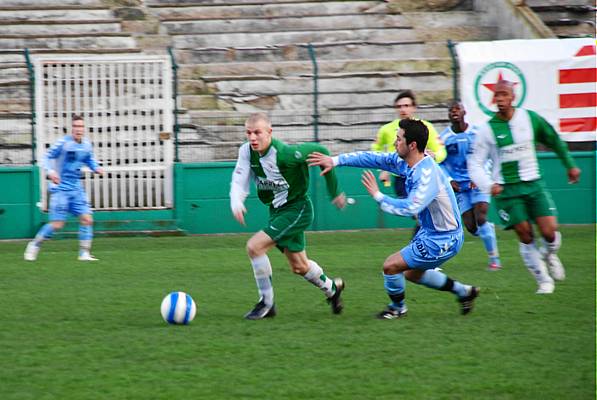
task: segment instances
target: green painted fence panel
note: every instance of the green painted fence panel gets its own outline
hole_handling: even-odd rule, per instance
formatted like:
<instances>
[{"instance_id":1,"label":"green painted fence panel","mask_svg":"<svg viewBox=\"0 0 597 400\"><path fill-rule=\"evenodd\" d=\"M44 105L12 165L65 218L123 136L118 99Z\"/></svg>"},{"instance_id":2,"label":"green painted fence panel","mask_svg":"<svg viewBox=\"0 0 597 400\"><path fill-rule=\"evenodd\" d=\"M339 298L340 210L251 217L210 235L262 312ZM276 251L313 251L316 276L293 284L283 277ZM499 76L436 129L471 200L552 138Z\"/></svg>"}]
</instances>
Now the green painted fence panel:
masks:
<instances>
[{"instance_id":1,"label":"green painted fence panel","mask_svg":"<svg viewBox=\"0 0 597 400\"><path fill-rule=\"evenodd\" d=\"M175 207L171 210L103 211L95 212L96 229L120 231L149 230L167 226L175 226L192 234L246 232L253 232L263 228L268 216L268 209L258 201L253 186L247 201L246 227L239 225L231 215L228 196L234 163L229 162L176 164L174 170ZM336 209L331 203L318 169L313 168L311 172L311 195L315 208L314 230L335 230L408 227L415 225L411 218L392 216L381 212L359 181L363 170L356 168L339 168L337 172L341 187L354 202L342 210ZM595 183L596 155L592 152L577 152L572 154L582 171L581 182L575 185L568 185L565 170L553 153L540 153L540 164L546 184L558 208L560 224L594 224L596 220ZM40 212L36 205L39 198L39 176L37 167L0 168L0 239L32 237L43 222L47 221L47 214ZM491 206L490 217L491 221L498 221L495 208ZM72 219L67 225L76 228L76 220ZM392 188L381 188L385 192L392 195Z\"/></svg>"}]
</instances>

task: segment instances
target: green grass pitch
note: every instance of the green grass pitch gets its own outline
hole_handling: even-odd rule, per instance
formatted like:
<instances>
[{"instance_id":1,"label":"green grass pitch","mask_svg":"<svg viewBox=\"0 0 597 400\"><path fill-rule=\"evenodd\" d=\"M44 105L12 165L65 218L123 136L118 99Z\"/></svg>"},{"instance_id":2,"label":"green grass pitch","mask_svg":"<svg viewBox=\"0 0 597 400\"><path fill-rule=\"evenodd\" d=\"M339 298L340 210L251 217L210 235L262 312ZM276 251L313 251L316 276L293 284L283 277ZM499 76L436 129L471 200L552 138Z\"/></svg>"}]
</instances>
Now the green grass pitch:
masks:
<instances>
[{"instance_id":1,"label":"green grass pitch","mask_svg":"<svg viewBox=\"0 0 597 400\"><path fill-rule=\"evenodd\" d=\"M308 234L308 253L331 276L342 276L347 283L344 314L332 315L321 291L291 273L280 252L270 252L278 316L272 320L246 321L241 317L258 300L253 275L243 248L248 235L153 238L96 238L93 253L102 260L91 264L76 261L77 241L59 240L46 243L36 263L22 261L25 242L0 242L0 399L377 399L595 399L595 226L566 227L562 227L563 245L560 254L569 274L552 295L535 295L536 284L521 262L514 232L499 232L499 242L504 270L495 272L486 271L486 257L480 240L467 235L462 252L443 268L454 279L480 286L482 291L472 314L462 317L453 295L407 284L408 318L385 322L373 318L387 303L380 269L385 257L401 248L410 238L409 230L389 230ZM197 316L190 326L169 326L162 320L159 309L162 298L175 289L190 293L197 303Z\"/></svg>"}]
</instances>

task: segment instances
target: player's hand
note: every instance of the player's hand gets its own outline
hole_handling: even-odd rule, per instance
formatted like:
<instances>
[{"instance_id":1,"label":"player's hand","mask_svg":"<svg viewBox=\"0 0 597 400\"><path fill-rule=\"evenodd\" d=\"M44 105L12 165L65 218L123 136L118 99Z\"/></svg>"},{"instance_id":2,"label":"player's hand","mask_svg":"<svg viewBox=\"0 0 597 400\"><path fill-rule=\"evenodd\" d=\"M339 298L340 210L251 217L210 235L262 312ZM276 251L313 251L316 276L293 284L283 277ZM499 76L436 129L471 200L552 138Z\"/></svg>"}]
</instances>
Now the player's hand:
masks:
<instances>
[{"instance_id":1,"label":"player's hand","mask_svg":"<svg viewBox=\"0 0 597 400\"><path fill-rule=\"evenodd\" d=\"M48 177L52 182L53 183L57 185L60 184L60 178L56 172L50 172L48 175Z\"/></svg>"},{"instance_id":2,"label":"player's hand","mask_svg":"<svg viewBox=\"0 0 597 400\"><path fill-rule=\"evenodd\" d=\"M390 180L390 176L389 172L385 171L380 171L379 176L379 180L383 182L386 186L389 186Z\"/></svg>"},{"instance_id":3,"label":"player's hand","mask_svg":"<svg viewBox=\"0 0 597 400\"><path fill-rule=\"evenodd\" d=\"M345 193L341 193L332 200L332 204L334 204L338 209L342 209L345 208L346 204L346 197Z\"/></svg>"},{"instance_id":4,"label":"player's hand","mask_svg":"<svg viewBox=\"0 0 597 400\"><path fill-rule=\"evenodd\" d=\"M460 192L460 186L456 181L452 180L450 183L455 193L456 192Z\"/></svg>"},{"instance_id":5,"label":"player's hand","mask_svg":"<svg viewBox=\"0 0 597 400\"><path fill-rule=\"evenodd\" d=\"M246 226L244 215L246 213L246 209L243 204L239 208L235 209L232 210L233 215L234 217L241 225Z\"/></svg>"},{"instance_id":6,"label":"player's hand","mask_svg":"<svg viewBox=\"0 0 597 400\"><path fill-rule=\"evenodd\" d=\"M320 166L322 170L320 174L322 176L328 173L334 167L332 157L318 152L313 152L307 157L307 161L309 166Z\"/></svg>"},{"instance_id":7,"label":"player's hand","mask_svg":"<svg viewBox=\"0 0 597 400\"><path fill-rule=\"evenodd\" d=\"M103 168L100 167L94 172L100 175L103 175L104 173L104 172Z\"/></svg>"},{"instance_id":8,"label":"player's hand","mask_svg":"<svg viewBox=\"0 0 597 400\"><path fill-rule=\"evenodd\" d=\"M578 182L580 178L581 170L578 168L572 168L568 170L568 182L571 184L577 183Z\"/></svg>"},{"instance_id":9,"label":"player's hand","mask_svg":"<svg viewBox=\"0 0 597 400\"><path fill-rule=\"evenodd\" d=\"M376 179L374 175L371 171L367 170L363 173L361 181L370 195L371 195L373 198L375 194L379 192L379 187L377 183Z\"/></svg>"},{"instance_id":10,"label":"player's hand","mask_svg":"<svg viewBox=\"0 0 597 400\"><path fill-rule=\"evenodd\" d=\"M491 186L491 190L490 191L492 196L498 196L503 190L503 186L497 183L495 183Z\"/></svg>"}]
</instances>

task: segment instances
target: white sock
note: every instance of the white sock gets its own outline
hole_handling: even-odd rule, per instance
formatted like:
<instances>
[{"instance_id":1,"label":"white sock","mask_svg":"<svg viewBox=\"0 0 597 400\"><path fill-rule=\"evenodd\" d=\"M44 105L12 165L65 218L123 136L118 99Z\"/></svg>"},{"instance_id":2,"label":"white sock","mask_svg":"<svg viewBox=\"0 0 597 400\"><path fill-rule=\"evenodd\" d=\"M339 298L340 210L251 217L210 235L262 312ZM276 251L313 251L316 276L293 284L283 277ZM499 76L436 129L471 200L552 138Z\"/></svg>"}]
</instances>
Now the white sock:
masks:
<instances>
[{"instance_id":1,"label":"white sock","mask_svg":"<svg viewBox=\"0 0 597 400\"><path fill-rule=\"evenodd\" d=\"M274 296L272 283L271 279L272 275L272 271L270 261L267 255L263 255L251 259L254 275L258 290L261 299L267 306L271 307L274 302Z\"/></svg>"},{"instance_id":2,"label":"white sock","mask_svg":"<svg viewBox=\"0 0 597 400\"><path fill-rule=\"evenodd\" d=\"M527 268L535 278L539 284L547 282L553 282L553 280L548 273L546 266L539 251L533 241L529 244L525 244L521 242L519 244L519 250L522 257L523 261Z\"/></svg>"},{"instance_id":3,"label":"white sock","mask_svg":"<svg viewBox=\"0 0 597 400\"><path fill-rule=\"evenodd\" d=\"M561 233L557 231L555 233L555 237L554 241L550 243L548 242L543 238L542 239L542 240L544 247L548 254L556 254L559 249L561 246Z\"/></svg>"},{"instance_id":4,"label":"white sock","mask_svg":"<svg viewBox=\"0 0 597 400\"><path fill-rule=\"evenodd\" d=\"M335 286L332 279L326 276L322 269L316 262L312 260L308 260L309 270L304 276L305 279L313 284L322 290L328 298L332 297L335 292Z\"/></svg>"}]
</instances>

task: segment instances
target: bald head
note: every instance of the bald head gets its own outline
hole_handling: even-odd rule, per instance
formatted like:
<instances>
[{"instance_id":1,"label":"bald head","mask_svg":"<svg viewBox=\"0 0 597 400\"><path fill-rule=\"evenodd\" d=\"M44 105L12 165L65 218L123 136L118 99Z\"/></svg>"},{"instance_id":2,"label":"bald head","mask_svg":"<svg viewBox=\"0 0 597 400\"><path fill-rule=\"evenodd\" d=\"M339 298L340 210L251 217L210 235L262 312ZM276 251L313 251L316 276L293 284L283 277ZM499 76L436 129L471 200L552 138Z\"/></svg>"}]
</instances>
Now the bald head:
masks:
<instances>
[{"instance_id":1,"label":"bald head","mask_svg":"<svg viewBox=\"0 0 597 400\"><path fill-rule=\"evenodd\" d=\"M505 80L501 80L496 83L494 88L494 92L493 101L497 106L498 110L498 114L501 118L505 120L509 120L512 118L514 111L513 102L515 97L514 90L514 85L512 82Z\"/></svg>"},{"instance_id":2,"label":"bald head","mask_svg":"<svg viewBox=\"0 0 597 400\"><path fill-rule=\"evenodd\" d=\"M500 80L496 83L495 87L495 91L501 90L502 91L507 91L513 94L514 94L514 86L513 82L506 80Z\"/></svg>"}]
</instances>

